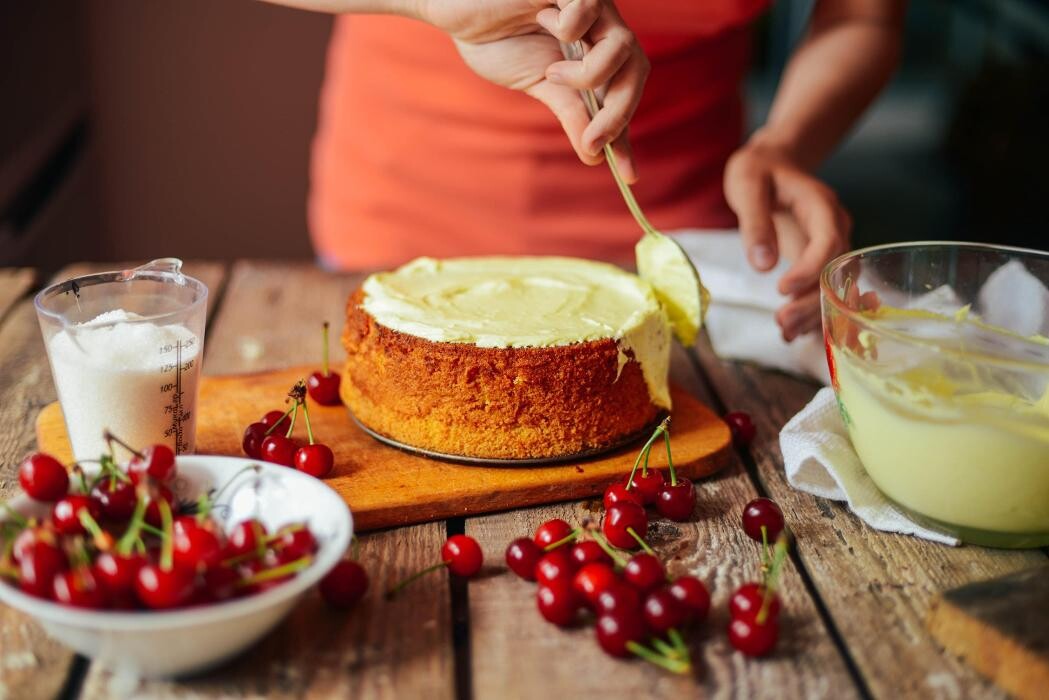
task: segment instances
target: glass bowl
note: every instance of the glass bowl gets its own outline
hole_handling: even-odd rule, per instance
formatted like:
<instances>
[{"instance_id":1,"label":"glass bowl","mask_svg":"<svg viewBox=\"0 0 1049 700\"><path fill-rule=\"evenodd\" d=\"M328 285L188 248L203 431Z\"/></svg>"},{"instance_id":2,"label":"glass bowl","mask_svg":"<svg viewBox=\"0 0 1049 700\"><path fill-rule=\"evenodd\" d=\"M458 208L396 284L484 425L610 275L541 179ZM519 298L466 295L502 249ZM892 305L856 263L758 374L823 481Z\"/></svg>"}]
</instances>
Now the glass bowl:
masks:
<instances>
[{"instance_id":1,"label":"glass bowl","mask_svg":"<svg viewBox=\"0 0 1049 700\"><path fill-rule=\"evenodd\" d=\"M1011 548L1049 546L1049 253L982 244L921 242L873 247L849 253L831 262L821 274L821 302L826 354L839 409L854 447L872 480L889 499L917 520L974 544Z\"/></svg>"}]
</instances>

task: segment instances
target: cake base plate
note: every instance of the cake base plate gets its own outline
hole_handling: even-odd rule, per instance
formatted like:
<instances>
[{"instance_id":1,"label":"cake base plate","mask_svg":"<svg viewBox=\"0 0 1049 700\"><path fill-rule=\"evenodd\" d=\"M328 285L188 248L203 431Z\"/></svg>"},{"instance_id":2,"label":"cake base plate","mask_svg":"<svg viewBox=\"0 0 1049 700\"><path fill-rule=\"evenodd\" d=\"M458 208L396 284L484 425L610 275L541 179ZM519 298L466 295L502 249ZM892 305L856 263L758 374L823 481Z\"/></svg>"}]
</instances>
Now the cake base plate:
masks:
<instances>
[{"instance_id":1,"label":"cake base plate","mask_svg":"<svg viewBox=\"0 0 1049 700\"><path fill-rule=\"evenodd\" d=\"M525 468L512 468L504 459L493 464L464 463L460 457L450 461L396 448L375 439L351 421L344 406L321 407L310 400L310 418L315 437L331 448L336 462L332 473L323 480L352 507L356 529L368 530L600 496L608 484L629 474L640 446L636 441L599 454L566 456L556 463L534 463ZM313 366L240 375L200 377L195 451L203 454L242 455L241 441L245 428L268 411L279 407L290 386L313 371ZM671 438L675 466L680 477L696 479L710 475L730 463L731 441L727 425L689 392L671 383L673 407ZM72 458L61 409L56 402L44 408L36 420L39 447L67 464ZM650 466L666 469L665 450L652 450ZM296 424L296 439L306 440L301 418Z\"/></svg>"},{"instance_id":2,"label":"cake base plate","mask_svg":"<svg viewBox=\"0 0 1049 700\"><path fill-rule=\"evenodd\" d=\"M666 416L665 412L659 414L657 418L643 428L608 445L569 454L535 458L487 458L438 452L407 444L373 430L358 419L351 410L346 410L358 428L375 440L402 451L427 458L462 464L503 467L522 467L551 465L594 458L611 452L648 437Z\"/></svg>"}]
</instances>

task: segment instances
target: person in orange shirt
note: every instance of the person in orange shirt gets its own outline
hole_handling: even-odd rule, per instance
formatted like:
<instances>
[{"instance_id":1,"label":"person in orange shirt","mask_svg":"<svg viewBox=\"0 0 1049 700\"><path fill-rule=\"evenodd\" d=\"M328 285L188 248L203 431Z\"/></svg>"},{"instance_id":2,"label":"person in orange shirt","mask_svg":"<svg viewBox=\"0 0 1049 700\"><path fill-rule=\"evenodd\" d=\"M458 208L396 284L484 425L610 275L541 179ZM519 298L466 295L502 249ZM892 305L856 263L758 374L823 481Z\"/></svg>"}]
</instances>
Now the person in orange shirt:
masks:
<instances>
[{"instance_id":1,"label":"person in orange shirt","mask_svg":"<svg viewBox=\"0 0 1049 700\"><path fill-rule=\"evenodd\" d=\"M793 262L777 284L789 300L776 314L786 340L819 326L818 274L826 262L848 249L851 219L831 190L812 174L889 79L899 58L905 0L816 0L807 31L786 68L767 123L745 140L741 84L749 61L749 24L766 9L769 0L390 0L269 0L283 5L340 13L333 30L313 156L309 217L313 242L321 261L336 268L388 268L420 255L561 254L626 262L640 233L623 203L607 169L579 167L602 163L602 145L610 143L649 220L660 230L739 227L749 263L760 272L772 269L782 255ZM604 106L591 121L578 92L585 87L601 91ZM581 40L589 48L583 61L564 60L559 43Z\"/></svg>"}]
</instances>

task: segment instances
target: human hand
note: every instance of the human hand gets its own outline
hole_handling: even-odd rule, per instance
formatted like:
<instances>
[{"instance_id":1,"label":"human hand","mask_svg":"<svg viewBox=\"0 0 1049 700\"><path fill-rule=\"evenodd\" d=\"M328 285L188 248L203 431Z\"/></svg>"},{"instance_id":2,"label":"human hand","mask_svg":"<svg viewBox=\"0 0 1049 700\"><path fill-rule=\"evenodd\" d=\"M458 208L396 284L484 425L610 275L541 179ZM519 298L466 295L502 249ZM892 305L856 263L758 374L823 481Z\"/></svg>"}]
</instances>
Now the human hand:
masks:
<instances>
[{"instance_id":1,"label":"human hand","mask_svg":"<svg viewBox=\"0 0 1049 700\"><path fill-rule=\"evenodd\" d=\"M544 103L557 117L581 161L593 166L603 161L603 144L611 143L624 178L631 183L638 179L626 128L637 106L649 71L649 62L610 0L424 0L418 16L450 34L466 64L480 76L496 84L524 92ZM603 106L592 120L579 94L579 89L591 89L603 92ZM559 44L580 40L590 46L582 61L564 60Z\"/></svg>"},{"instance_id":2,"label":"human hand","mask_svg":"<svg viewBox=\"0 0 1049 700\"><path fill-rule=\"evenodd\" d=\"M791 299L775 313L785 340L789 341L820 326L819 275L826 263L849 249L852 220L830 188L799 166L787 150L763 144L753 138L729 159L724 176L724 189L727 201L738 217L743 244L749 262L757 271L768 271L776 265L781 255L793 261L778 283L779 292Z\"/></svg>"}]
</instances>

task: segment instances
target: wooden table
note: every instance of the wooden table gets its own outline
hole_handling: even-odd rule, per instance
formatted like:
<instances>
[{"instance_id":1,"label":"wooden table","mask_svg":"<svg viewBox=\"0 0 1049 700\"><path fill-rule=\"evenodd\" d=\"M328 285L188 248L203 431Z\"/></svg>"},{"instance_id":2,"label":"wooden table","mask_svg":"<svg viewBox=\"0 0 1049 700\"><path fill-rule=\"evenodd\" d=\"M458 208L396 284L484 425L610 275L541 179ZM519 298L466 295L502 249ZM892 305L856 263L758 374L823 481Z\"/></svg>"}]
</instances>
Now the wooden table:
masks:
<instances>
[{"instance_id":1,"label":"wooden table","mask_svg":"<svg viewBox=\"0 0 1049 700\"><path fill-rule=\"evenodd\" d=\"M657 520L651 539L674 573L693 572L709 583L715 600L711 618L694 640L694 675L680 678L644 663L611 660L599 650L589 629L561 631L545 623L535 610L533 585L518 580L503 568L504 545L553 516L575 521L594 513L598 503L576 502L369 533L362 538L361 557L374 582L365 602L349 614L333 613L314 593L264 642L227 666L191 680L139 684L115 677L48 640L33 622L13 610L0 606L0 698L147 696L179 698L256 697L550 698L561 697L753 697L802 698L997 697L1003 694L937 645L924 624L932 599L943 589L1047 562L1044 551L1013 552L969 547L952 548L871 530L839 504L794 491L785 481L777 439L778 429L813 396L816 385L748 365L719 361L704 344L674 353L673 378L717 410L747 409L758 423L758 439L721 475L698 483L700 505L695 522L677 525ZM344 300L361 275L335 276L301 263L241 261L230 266L207 262L187 264L187 271L208 283L211 293L204 371L214 374L263 369L308 362L316 355L319 322L342 319ZM40 408L56 399L30 295L41 282L31 270L0 271L0 499L17 493L16 465L33 447L33 421ZM736 586L758 576L757 549L737 524L743 503L762 493L779 501L798 542L783 576L782 642L771 659L749 660L732 651L725 636L727 598ZM464 531L480 541L489 563L480 578L467 582L431 575L393 602L381 600L382 585L435 560L446 535ZM59 272L58 279L116 266L79 264Z\"/></svg>"}]
</instances>

